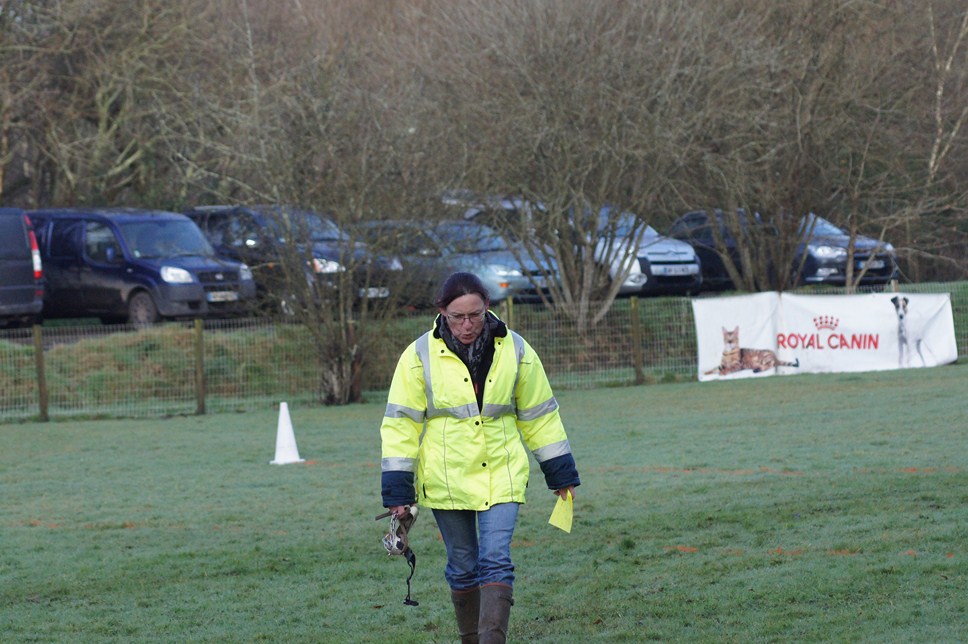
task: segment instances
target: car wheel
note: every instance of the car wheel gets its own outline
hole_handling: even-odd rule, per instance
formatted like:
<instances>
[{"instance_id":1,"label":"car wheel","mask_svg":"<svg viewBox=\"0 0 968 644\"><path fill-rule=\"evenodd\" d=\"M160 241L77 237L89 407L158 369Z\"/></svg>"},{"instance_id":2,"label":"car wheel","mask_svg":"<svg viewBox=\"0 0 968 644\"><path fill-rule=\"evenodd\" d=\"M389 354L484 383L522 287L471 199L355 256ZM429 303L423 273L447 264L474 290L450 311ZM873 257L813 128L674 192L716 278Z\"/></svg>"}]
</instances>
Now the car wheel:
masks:
<instances>
[{"instance_id":1,"label":"car wheel","mask_svg":"<svg viewBox=\"0 0 968 644\"><path fill-rule=\"evenodd\" d=\"M130 299L128 307L128 322L136 327L146 327L158 321L159 317L157 308L151 296L146 292L142 291L137 293Z\"/></svg>"}]
</instances>

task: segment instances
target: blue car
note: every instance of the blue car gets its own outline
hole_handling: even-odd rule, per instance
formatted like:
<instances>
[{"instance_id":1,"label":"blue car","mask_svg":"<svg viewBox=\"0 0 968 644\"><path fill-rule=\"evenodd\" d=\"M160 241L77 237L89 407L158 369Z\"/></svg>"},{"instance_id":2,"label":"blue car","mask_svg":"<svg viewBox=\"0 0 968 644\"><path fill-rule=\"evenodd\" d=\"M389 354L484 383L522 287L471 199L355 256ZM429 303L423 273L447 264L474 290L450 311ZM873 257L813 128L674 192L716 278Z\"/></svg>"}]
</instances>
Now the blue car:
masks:
<instances>
[{"instance_id":1,"label":"blue car","mask_svg":"<svg viewBox=\"0 0 968 644\"><path fill-rule=\"evenodd\" d=\"M129 209L37 209L29 213L38 241L47 279L43 318L77 318L96 317L107 323L128 322L137 326L148 325L163 319L185 319L236 315L246 310L246 304L256 296L251 272L245 264L216 257L213 249L197 226L186 216L172 212Z\"/></svg>"}]
</instances>

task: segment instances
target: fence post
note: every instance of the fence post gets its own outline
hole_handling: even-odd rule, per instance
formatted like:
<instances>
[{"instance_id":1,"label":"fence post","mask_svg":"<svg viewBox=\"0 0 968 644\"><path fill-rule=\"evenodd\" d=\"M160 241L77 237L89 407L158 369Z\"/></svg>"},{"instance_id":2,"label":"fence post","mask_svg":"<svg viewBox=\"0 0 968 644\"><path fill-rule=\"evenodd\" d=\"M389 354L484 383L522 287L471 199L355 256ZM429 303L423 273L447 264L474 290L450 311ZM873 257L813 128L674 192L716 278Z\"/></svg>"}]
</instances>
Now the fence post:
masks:
<instances>
[{"instance_id":1,"label":"fence post","mask_svg":"<svg viewBox=\"0 0 968 644\"><path fill-rule=\"evenodd\" d=\"M196 412L197 415L204 415L206 411L205 401L206 397L206 386L204 374L204 360L203 323L201 319L195 319L194 324L194 340L195 368L195 384L197 405Z\"/></svg>"},{"instance_id":2,"label":"fence post","mask_svg":"<svg viewBox=\"0 0 968 644\"><path fill-rule=\"evenodd\" d=\"M635 384L639 385L644 384L645 378L643 368L642 343L642 334L639 311L639 301L637 296L630 297L630 332L632 347L632 358L635 375Z\"/></svg>"},{"instance_id":3,"label":"fence post","mask_svg":"<svg viewBox=\"0 0 968 644\"><path fill-rule=\"evenodd\" d=\"M45 369L45 357L43 347L42 327L38 324L33 324L33 340L38 389L39 420L43 422L49 422L49 399Z\"/></svg>"},{"instance_id":4,"label":"fence post","mask_svg":"<svg viewBox=\"0 0 968 644\"><path fill-rule=\"evenodd\" d=\"M506 313L504 316L504 322L509 328L513 328L513 297L510 296L504 300Z\"/></svg>"}]
</instances>

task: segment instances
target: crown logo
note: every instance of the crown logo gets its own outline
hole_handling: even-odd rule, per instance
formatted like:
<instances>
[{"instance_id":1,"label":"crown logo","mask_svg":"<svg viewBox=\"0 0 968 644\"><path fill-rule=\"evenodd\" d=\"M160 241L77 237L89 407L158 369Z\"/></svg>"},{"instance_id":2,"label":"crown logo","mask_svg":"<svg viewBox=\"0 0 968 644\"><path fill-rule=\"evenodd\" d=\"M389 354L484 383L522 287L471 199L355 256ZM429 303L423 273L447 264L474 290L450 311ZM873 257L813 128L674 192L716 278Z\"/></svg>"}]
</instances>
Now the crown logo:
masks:
<instances>
[{"instance_id":1,"label":"crown logo","mask_svg":"<svg viewBox=\"0 0 968 644\"><path fill-rule=\"evenodd\" d=\"M839 318L827 315L822 315L813 318L813 323L818 330L828 329L833 331L839 324Z\"/></svg>"}]
</instances>

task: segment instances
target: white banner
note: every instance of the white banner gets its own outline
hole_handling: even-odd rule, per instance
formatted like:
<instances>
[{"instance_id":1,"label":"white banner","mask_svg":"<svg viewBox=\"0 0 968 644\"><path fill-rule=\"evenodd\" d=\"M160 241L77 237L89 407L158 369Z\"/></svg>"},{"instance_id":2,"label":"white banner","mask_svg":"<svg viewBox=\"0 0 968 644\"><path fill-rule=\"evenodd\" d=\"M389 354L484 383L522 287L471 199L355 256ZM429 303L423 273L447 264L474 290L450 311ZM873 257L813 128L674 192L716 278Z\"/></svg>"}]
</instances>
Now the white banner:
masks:
<instances>
[{"instance_id":1,"label":"white banner","mask_svg":"<svg viewBox=\"0 0 968 644\"><path fill-rule=\"evenodd\" d=\"M692 300L697 333L698 377L700 381L801 373L865 371L937 366L957 360L957 347L949 294L880 293L861 295L796 295L771 292L740 296Z\"/></svg>"}]
</instances>

